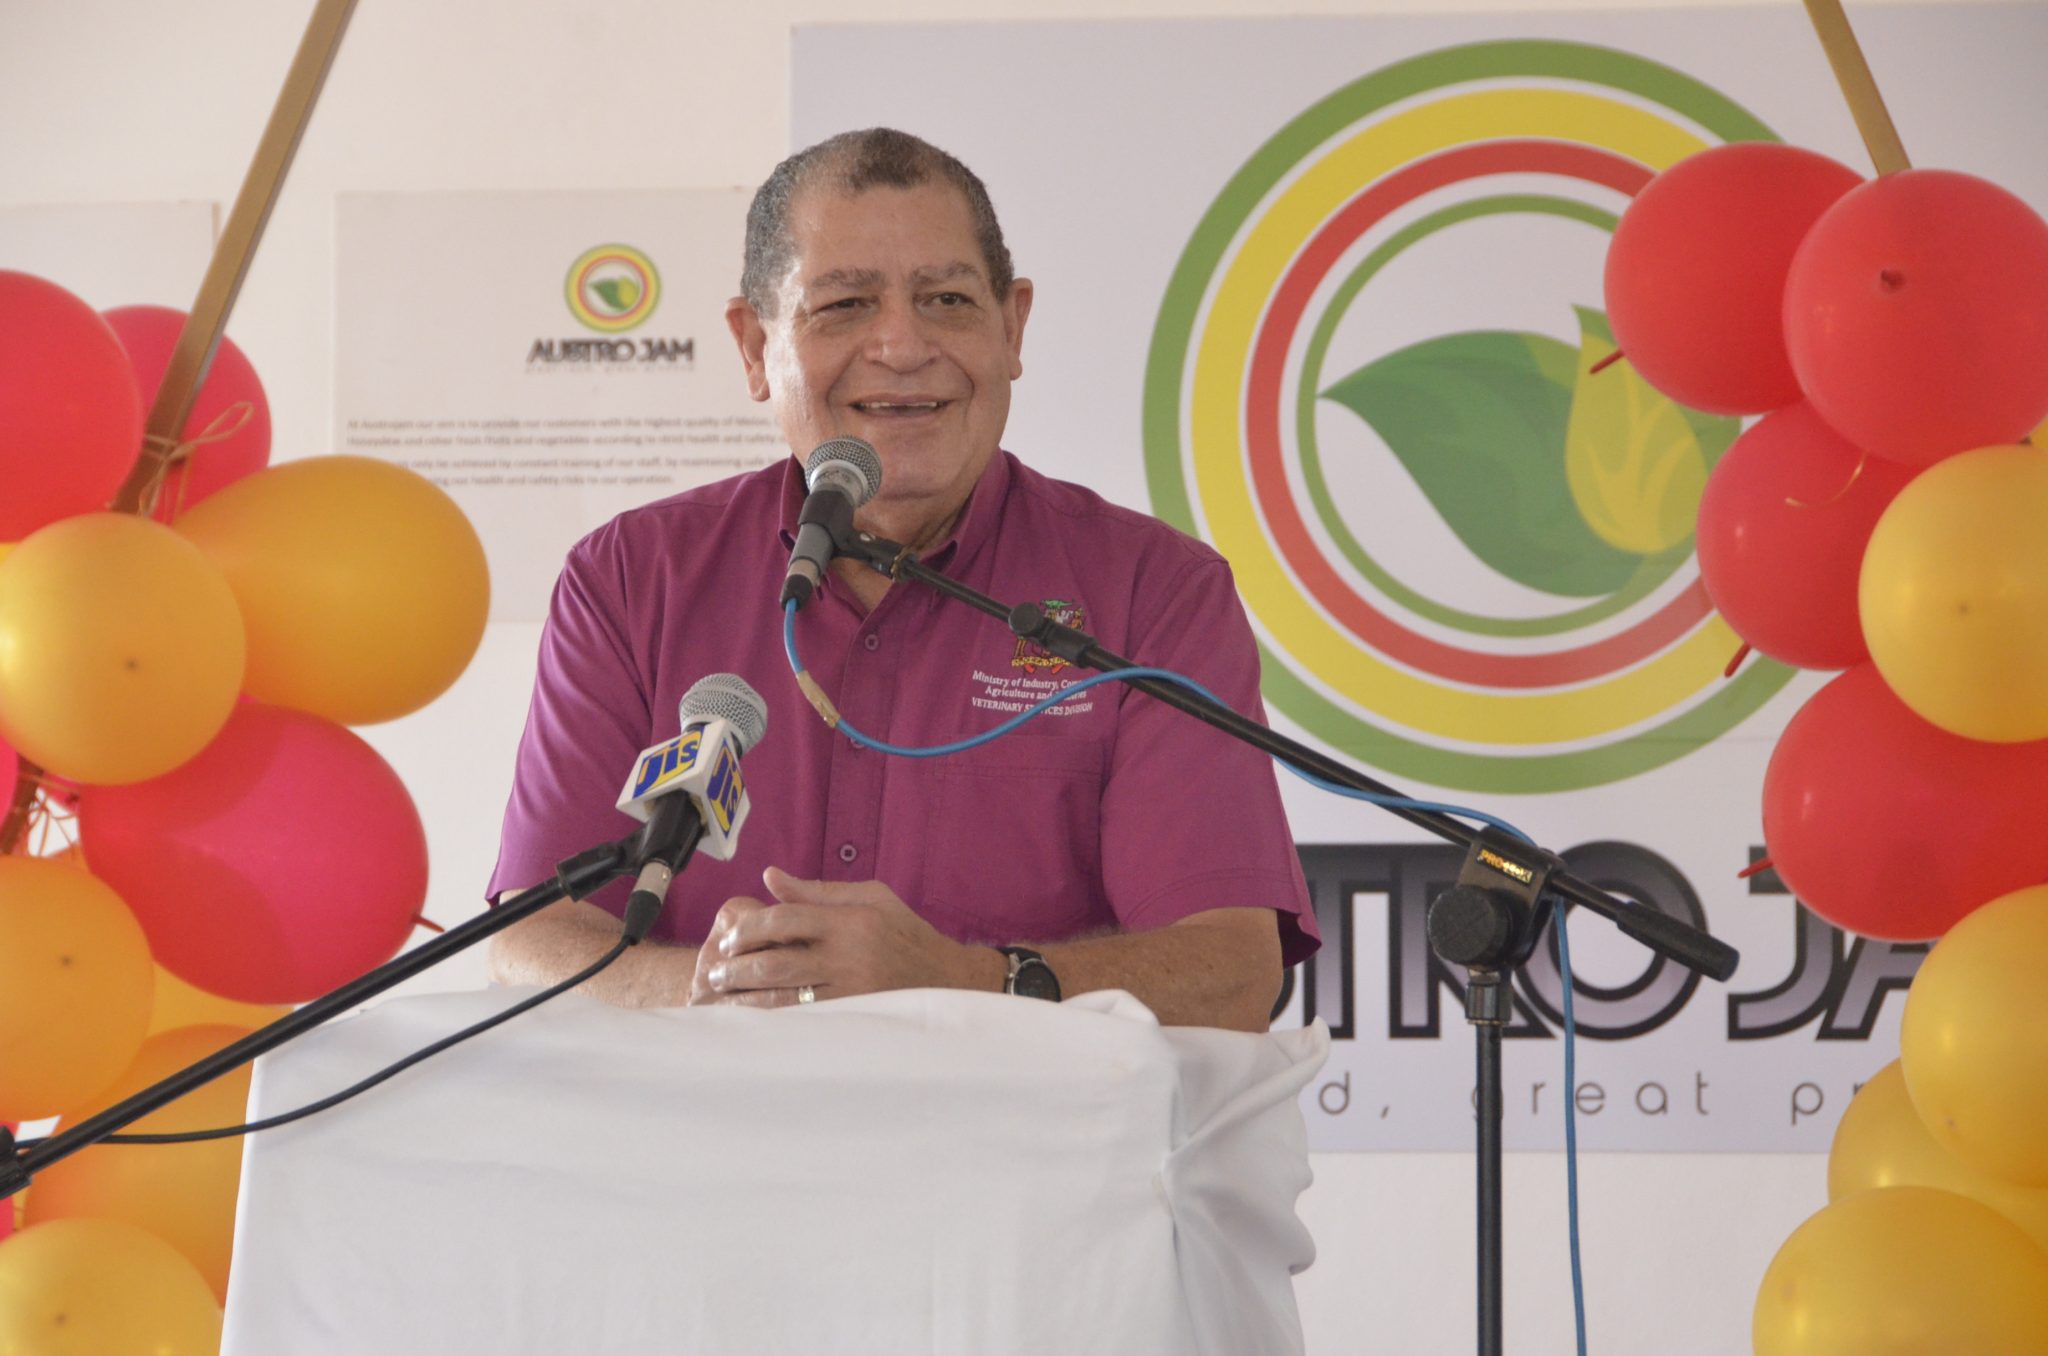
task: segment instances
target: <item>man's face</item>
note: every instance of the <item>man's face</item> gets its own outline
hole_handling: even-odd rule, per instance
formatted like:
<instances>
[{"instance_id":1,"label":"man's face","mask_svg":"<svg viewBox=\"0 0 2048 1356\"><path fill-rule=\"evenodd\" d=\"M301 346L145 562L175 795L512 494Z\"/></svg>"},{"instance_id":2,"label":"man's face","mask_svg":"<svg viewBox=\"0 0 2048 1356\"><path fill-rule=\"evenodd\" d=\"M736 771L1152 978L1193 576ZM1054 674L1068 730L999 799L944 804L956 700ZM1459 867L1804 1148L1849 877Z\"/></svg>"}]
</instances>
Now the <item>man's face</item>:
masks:
<instances>
[{"instance_id":1,"label":"man's face","mask_svg":"<svg viewBox=\"0 0 2048 1356\"><path fill-rule=\"evenodd\" d=\"M737 298L726 315L742 353L753 398L772 403L784 436L799 459L832 436L856 436L875 446L885 467L882 492L858 517L864 528L919 546L950 522L998 446L1007 419L1010 383L1021 374L1021 339L1031 300L1031 284L1019 279L1001 302L994 296L964 196L947 184L930 184L908 189L878 188L849 196L826 188L800 194L790 208L794 263L778 282L776 315L765 320Z\"/></svg>"}]
</instances>

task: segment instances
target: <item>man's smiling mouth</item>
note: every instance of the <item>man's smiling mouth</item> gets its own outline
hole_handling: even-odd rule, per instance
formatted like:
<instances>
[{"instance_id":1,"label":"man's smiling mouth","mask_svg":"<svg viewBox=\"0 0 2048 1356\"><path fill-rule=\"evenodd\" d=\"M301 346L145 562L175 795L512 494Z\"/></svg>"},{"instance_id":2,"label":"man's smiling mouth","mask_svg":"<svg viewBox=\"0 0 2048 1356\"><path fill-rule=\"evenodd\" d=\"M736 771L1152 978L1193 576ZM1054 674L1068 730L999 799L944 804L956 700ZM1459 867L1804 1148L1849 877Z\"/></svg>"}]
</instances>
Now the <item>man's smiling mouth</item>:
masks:
<instances>
[{"instance_id":1,"label":"man's smiling mouth","mask_svg":"<svg viewBox=\"0 0 2048 1356\"><path fill-rule=\"evenodd\" d=\"M876 401L853 401L853 408L864 414L899 417L934 413L953 402L946 400L907 401Z\"/></svg>"}]
</instances>

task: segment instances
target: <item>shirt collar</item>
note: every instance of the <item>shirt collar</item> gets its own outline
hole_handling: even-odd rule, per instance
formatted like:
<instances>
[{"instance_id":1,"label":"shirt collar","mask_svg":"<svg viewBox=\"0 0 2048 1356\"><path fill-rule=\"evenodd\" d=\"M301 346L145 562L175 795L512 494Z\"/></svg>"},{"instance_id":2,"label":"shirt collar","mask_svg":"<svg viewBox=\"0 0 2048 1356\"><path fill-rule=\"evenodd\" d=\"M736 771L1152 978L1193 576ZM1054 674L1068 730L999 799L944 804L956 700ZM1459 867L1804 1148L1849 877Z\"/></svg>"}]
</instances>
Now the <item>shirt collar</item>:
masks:
<instances>
[{"instance_id":1,"label":"shirt collar","mask_svg":"<svg viewBox=\"0 0 2048 1356\"><path fill-rule=\"evenodd\" d=\"M938 545L923 553L922 560L936 568L944 568L949 564L964 569L983 551L996 529L1012 482L1011 455L998 447L972 489L946 538Z\"/></svg>"},{"instance_id":2,"label":"shirt collar","mask_svg":"<svg viewBox=\"0 0 2048 1356\"><path fill-rule=\"evenodd\" d=\"M948 561L964 566L970 563L978 554L998 523L1012 481L1011 454L999 448L991 457L944 540L920 556L927 563L941 569ZM793 454L784 461L781 491L781 538L786 549L794 548L799 516L808 491L802 467Z\"/></svg>"},{"instance_id":3,"label":"shirt collar","mask_svg":"<svg viewBox=\"0 0 2048 1356\"><path fill-rule=\"evenodd\" d=\"M781 486L781 538L786 549L794 549L799 517L807 491L802 465L793 453L784 459Z\"/></svg>"}]
</instances>

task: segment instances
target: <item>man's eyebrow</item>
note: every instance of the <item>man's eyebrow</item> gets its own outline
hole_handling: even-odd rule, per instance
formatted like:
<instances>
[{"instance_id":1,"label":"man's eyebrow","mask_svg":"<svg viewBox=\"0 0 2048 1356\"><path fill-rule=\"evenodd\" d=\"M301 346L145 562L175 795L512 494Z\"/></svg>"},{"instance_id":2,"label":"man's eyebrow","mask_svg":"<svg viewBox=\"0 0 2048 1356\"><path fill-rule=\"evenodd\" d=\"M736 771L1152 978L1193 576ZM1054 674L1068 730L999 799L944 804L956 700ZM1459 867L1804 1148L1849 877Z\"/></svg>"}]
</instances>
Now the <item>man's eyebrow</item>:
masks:
<instances>
[{"instance_id":1,"label":"man's eyebrow","mask_svg":"<svg viewBox=\"0 0 2048 1356\"><path fill-rule=\"evenodd\" d=\"M812 277L806 285L806 290L817 291L840 289L867 289L881 286L885 280L881 270L861 268L834 270ZM909 276L913 287L923 287L968 278L982 280L981 270L970 262L962 260L945 265L919 268Z\"/></svg>"},{"instance_id":2,"label":"man's eyebrow","mask_svg":"<svg viewBox=\"0 0 2048 1356\"><path fill-rule=\"evenodd\" d=\"M982 280L981 270L971 263L963 260L940 267L918 269L911 274L912 286L926 286L967 278Z\"/></svg>"},{"instance_id":3,"label":"man's eyebrow","mask_svg":"<svg viewBox=\"0 0 2048 1356\"><path fill-rule=\"evenodd\" d=\"M878 269L837 269L815 276L806 285L807 290L825 290L841 288L869 288L880 286L884 277Z\"/></svg>"}]
</instances>

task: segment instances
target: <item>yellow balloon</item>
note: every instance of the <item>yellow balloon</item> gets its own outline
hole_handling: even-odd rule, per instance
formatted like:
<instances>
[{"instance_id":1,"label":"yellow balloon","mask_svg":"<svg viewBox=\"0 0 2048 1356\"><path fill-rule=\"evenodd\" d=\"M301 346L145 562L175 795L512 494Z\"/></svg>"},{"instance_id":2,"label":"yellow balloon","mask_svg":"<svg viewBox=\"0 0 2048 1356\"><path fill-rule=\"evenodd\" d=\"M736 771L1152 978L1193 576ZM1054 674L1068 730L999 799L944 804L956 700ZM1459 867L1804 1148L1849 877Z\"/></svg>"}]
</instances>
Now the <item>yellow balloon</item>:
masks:
<instances>
[{"instance_id":1,"label":"yellow balloon","mask_svg":"<svg viewBox=\"0 0 2048 1356\"><path fill-rule=\"evenodd\" d=\"M0 1120L19 1121L46 1118L89 1098L111 1083L131 1061L142 1042L152 1001L152 966L144 934L125 904L110 888L83 870L34 858L0 856Z\"/></svg>"},{"instance_id":2,"label":"yellow balloon","mask_svg":"<svg viewBox=\"0 0 2048 1356\"><path fill-rule=\"evenodd\" d=\"M248 693L261 701L296 708L349 726L379 722L411 713L445 691L466 667L480 642L488 614L489 580L482 546L472 526L450 497L423 477L389 463L355 456L325 456L288 463L256 473L216 493L182 516L176 527L221 567L241 604L249 635Z\"/></svg>"},{"instance_id":3,"label":"yellow balloon","mask_svg":"<svg viewBox=\"0 0 2048 1356\"><path fill-rule=\"evenodd\" d=\"M1991 1356L2048 1356L2048 1257L2016 1225L1980 1203L1933 1188L1902 1186L1860 1191L1832 1203L1797 1228L1773 1259L1760 1286L1752 1327L1754 1356Z\"/></svg>"},{"instance_id":4,"label":"yellow balloon","mask_svg":"<svg viewBox=\"0 0 2048 1356\"><path fill-rule=\"evenodd\" d=\"M218 569L168 527L131 515L100 513L62 520L29 536L0 565L0 736L32 761L67 779L91 785L130 783L156 777L186 762L216 735L234 706L243 676L244 628L232 594Z\"/></svg>"},{"instance_id":5,"label":"yellow balloon","mask_svg":"<svg viewBox=\"0 0 2048 1356\"><path fill-rule=\"evenodd\" d=\"M1913 1107L1898 1060L1885 1067L1856 1094L1837 1126L1828 1163L1828 1190L1831 1201L1869 1188L1906 1185L1939 1188L1986 1204L2019 1226L2048 1253L2048 1190L2021 1187L1981 1173L1947 1151L1931 1135Z\"/></svg>"},{"instance_id":6,"label":"yellow balloon","mask_svg":"<svg viewBox=\"0 0 2048 1356\"><path fill-rule=\"evenodd\" d=\"M167 1243L128 1223L109 1220L64 1220L29 1229L0 1244L0 1354L18 1356L218 1356L223 1310L195 1268Z\"/></svg>"},{"instance_id":7,"label":"yellow balloon","mask_svg":"<svg viewBox=\"0 0 2048 1356\"><path fill-rule=\"evenodd\" d=\"M2008 894L1978 908L1952 927L1925 958L1909 991L1901 1025L1901 1064L1913 1104L1937 1142L1980 1171L2013 1184L2035 1188L2048 1187L2048 1018L2041 1013L2042 965L2048 958L2048 886L2034 886Z\"/></svg>"},{"instance_id":8,"label":"yellow balloon","mask_svg":"<svg viewBox=\"0 0 2048 1356\"><path fill-rule=\"evenodd\" d=\"M243 1140L233 1138L169 1146L107 1144L89 1147L45 1169L35 1179L26 1214L29 1225L72 1218L118 1219L133 1224L168 1242L197 1267L218 1300L224 1303L231 1259ZM148 1039L119 1081L86 1105L65 1113L64 1123L75 1123L149 1086L248 1034L247 1027L203 1026L171 1031ZM251 1074L247 1065L200 1088L129 1126L128 1133L173 1133L235 1125L244 1122Z\"/></svg>"},{"instance_id":9,"label":"yellow balloon","mask_svg":"<svg viewBox=\"0 0 2048 1356\"><path fill-rule=\"evenodd\" d=\"M2014 742L2048 738L2048 526L2048 450L2018 445L1978 449L1939 462L1912 480L1883 513L1865 551L1859 584L1859 615L1872 658L1892 691L1922 718L1952 733L1983 741Z\"/></svg>"},{"instance_id":10,"label":"yellow balloon","mask_svg":"<svg viewBox=\"0 0 2048 1356\"><path fill-rule=\"evenodd\" d=\"M251 1029L267 1025L292 1011L291 1007L245 1003L206 992L158 965L155 972L154 1004L147 1034L153 1036L163 1032L191 1026L224 1025Z\"/></svg>"}]
</instances>

